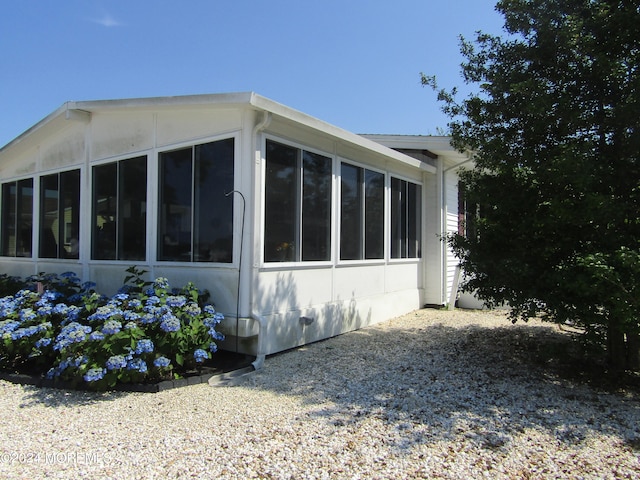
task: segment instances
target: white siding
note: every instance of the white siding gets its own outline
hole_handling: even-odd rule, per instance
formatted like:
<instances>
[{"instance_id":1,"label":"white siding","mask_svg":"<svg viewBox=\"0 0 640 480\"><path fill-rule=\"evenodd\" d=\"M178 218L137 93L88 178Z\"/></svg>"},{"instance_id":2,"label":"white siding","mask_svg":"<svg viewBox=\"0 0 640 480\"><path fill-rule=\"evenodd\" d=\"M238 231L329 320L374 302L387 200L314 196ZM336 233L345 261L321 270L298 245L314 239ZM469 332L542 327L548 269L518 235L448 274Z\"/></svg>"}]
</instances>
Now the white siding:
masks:
<instances>
[{"instance_id":1,"label":"white siding","mask_svg":"<svg viewBox=\"0 0 640 480\"><path fill-rule=\"evenodd\" d=\"M444 209L446 234L455 233L458 231L458 177L455 170L444 173ZM454 281L454 277L458 261L447 244L444 249L445 280L444 299L446 304L451 297L451 291Z\"/></svg>"}]
</instances>

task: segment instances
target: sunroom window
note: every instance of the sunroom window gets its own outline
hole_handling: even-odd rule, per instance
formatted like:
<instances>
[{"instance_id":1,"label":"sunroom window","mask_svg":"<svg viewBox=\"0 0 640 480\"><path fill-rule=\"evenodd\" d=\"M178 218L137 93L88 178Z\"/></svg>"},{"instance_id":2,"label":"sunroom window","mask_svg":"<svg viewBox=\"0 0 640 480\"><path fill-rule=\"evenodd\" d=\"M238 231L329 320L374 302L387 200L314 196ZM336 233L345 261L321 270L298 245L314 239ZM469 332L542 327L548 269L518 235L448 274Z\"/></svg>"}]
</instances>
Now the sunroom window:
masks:
<instances>
[{"instance_id":1,"label":"sunroom window","mask_svg":"<svg viewBox=\"0 0 640 480\"><path fill-rule=\"evenodd\" d=\"M40 177L40 181L39 258L78 258L79 254L80 182L80 170L74 170Z\"/></svg>"},{"instance_id":2,"label":"sunroom window","mask_svg":"<svg viewBox=\"0 0 640 480\"><path fill-rule=\"evenodd\" d=\"M93 213L92 258L108 260L144 260L146 255L146 213L147 177L147 157L143 156L93 167Z\"/></svg>"},{"instance_id":3,"label":"sunroom window","mask_svg":"<svg viewBox=\"0 0 640 480\"><path fill-rule=\"evenodd\" d=\"M341 166L341 207L340 230L340 260L384 259L384 174L344 163Z\"/></svg>"},{"instance_id":4,"label":"sunroom window","mask_svg":"<svg viewBox=\"0 0 640 480\"><path fill-rule=\"evenodd\" d=\"M267 141L265 191L265 215L264 260L268 262L326 261L331 259L330 237L332 174L332 161L329 157L272 141Z\"/></svg>"},{"instance_id":5,"label":"sunroom window","mask_svg":"<svg viewBox=\"0 0 640 480\"><path fill-rule=\"evenodd\" d=\"M2 191L1 235L0 239L2 255L14 257L31 257L32 253L33 217L33 179L30 178L3 184Z\"/></svg>"},{"instance_id":6,"label":"sunroom window","mask_svg":"<svg viewBox=\"0 0 640 480\"><path fill-rule=\"evenodd\" d=\"M421 205L421 186L417 184L396 178L391 178L391 258L421 258L421 218L422 214Z\"/></svg>"},{"instance_id":7,"label":"sunroom window","mask_svg":"<svg viewBox=\"0 0 640 480\"><path fill-rule=\"evenodd\" d=\"M222 140L166 152L160 153L160 199L158 253L158 259L164 261L197 262L213 262L228 263L232 262L233 246L233 196L224 195L234 190L234 138Z\"/></svg>"}]
</instances>

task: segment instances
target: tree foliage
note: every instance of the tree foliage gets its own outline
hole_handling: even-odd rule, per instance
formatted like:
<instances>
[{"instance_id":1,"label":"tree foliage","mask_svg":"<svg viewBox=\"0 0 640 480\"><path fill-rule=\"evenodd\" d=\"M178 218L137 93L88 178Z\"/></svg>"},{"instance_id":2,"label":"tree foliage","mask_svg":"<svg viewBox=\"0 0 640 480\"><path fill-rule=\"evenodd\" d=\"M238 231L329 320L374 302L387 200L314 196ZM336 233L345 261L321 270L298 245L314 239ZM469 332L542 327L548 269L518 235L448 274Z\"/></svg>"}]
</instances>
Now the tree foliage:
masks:
<instances>
[{"instance_id":1,"label":"tree foliage","mask_svg":"<svg viewBox=\"0 0 640 480\"><path fill-rule=\"evenodd\" d=\"M455 147L475 151L475 167L462 174L468 202L481 206L475 230L478 234L466 238L456 235L448 239L469 278L463 288L473 291L490 305L509 302L514 320L540 314L558 323L570 321L583 328L586 334L608 350L610 363L614 369L638 368L640 297L640 65L640 8L636 0L501 0L495 8L506 18L502 37L478 32L474 42L461 39L463 81L476 86L478 91L459 101L456 91L439 90L438 96L451 120L450 127ZM422 76L423 84L438 88L433 77Z\"/></svg>"}]
</instances>

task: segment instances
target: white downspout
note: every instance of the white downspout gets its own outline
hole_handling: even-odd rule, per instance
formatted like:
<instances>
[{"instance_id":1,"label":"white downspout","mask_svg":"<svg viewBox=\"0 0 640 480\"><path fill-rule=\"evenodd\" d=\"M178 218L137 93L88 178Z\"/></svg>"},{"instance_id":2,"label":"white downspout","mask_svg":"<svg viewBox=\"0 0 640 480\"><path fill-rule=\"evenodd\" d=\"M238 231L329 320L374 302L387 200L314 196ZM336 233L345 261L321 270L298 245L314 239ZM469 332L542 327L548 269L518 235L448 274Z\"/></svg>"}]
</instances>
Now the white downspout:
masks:
<instances>
[{"instance_id":1,"label":"white downspout","mask_svg":"<svg viewBox=\"0 0 640 480\"><path fill-rule=\"evenodd\" d=\"M265 337L266 329L266 321L256 310L254 302L255 296L253 289L253 280L252 278L250 284L251 310L251 314L250 318L258 323L258 343L257 347L256 358L252 364L255 370L261 369L264 363L266 355ZM254 157L253 171L256 172L254 178L262 180L261 175L258 174L258 169L261 164L261 150L258 139L258 133L268 127L272 119L271 113L265 111L262 119L253 129L252 134L252 138ZM256 187L256 182L254 182L253 209L254 213L253 220L255 224ZM255 272L255 264L253 261L251 269ZM255 245L253 245L252 255L255 254Z\"/></svg>"}]
</instances>

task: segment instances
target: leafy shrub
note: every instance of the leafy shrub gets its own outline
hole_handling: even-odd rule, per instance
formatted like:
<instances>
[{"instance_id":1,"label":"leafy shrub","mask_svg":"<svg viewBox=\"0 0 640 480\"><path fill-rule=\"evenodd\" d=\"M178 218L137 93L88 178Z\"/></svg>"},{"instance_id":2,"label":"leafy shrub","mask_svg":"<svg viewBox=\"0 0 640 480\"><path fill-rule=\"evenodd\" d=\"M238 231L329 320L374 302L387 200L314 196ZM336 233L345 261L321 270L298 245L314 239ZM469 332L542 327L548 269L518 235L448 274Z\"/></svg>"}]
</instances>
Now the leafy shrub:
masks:
<instances>
[{"instance_id":1,"label":"leafy shrub","mask_svg":"<svg viewBox=\"0 0 640 480\"><path fill-rule=\"evenodd\" d=\"M91 283L82 284L74 274L42 275L30 279L33 290L23 289L12 295L0 299L0 368L16 371L38 372L51 379L60 379L75 385L83 384L102 391L119 383L135 383L150 382L178 377L203 365L218 348L215 342L225 338L215 328L224 317L206 302L209 292L201 292L191 282L181 289L172 290L166 278L158 278L153 283L141 280L144 272L131 267L122 289L110 299L96 293Z\"/></svg>"},{"instance_id":2,"label":"leafy shrub","mask_svg":"<svg viewBox=\"0 0 640 480\"><path fill-rule=\"evenodd\" d=\"M20 290L26 287L26 282L17 277L8 275L3 273L4 274L0 274L0 297L4 297L8 295L11 295Z\"/></svg>"}]
</instances>

